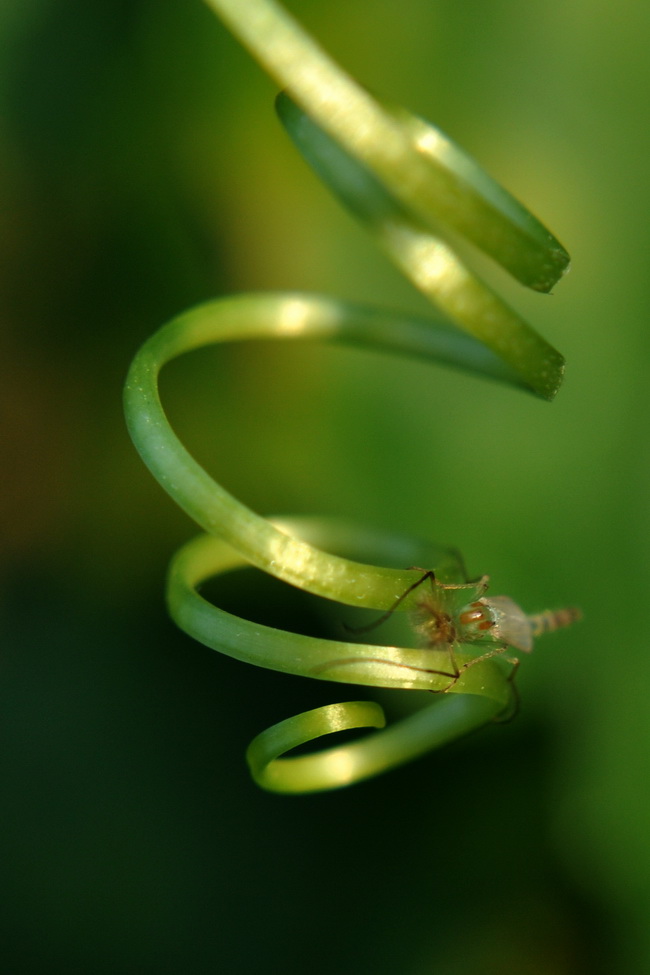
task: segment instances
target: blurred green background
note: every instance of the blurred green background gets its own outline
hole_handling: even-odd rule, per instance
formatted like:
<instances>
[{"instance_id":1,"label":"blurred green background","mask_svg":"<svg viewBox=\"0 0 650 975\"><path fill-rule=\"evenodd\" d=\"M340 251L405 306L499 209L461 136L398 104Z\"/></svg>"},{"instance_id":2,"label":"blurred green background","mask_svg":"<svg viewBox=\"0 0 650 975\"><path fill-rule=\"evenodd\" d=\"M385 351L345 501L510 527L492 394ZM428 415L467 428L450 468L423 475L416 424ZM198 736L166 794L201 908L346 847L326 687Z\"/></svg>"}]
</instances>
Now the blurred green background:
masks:
<instances>
[{"instance_id":1,"label":"blurred green background","mask_svg":"<svg viewBox=\"0 0 650 975\"><path fill-rule=\"evenodd\" d=\"M358 697L358 690L250 669L190 641L168 621L162 601L169 556L195 529L153 482L129 443L121 414L121 384L135 348L163 321L197 301L239 290L303 289L422 311L425 306L309 172L275 121L272 84L198 0L4 0L0 13L1 331L0 335L2 644L0 676L0 971L10 973L334 972L421 975L641 973L650 969L650 658L647 632L650 465L646 376L648 356L650 6L597 0L292 0L289 6L359 81L439 124L548 224L574 256L574 270L551 297L528 294L495 271L491 279L568 358L567 380L554 405L452 371L352 350L261 343L195 353L170 368L163 384L170 411L187 441L228 488L259 511L338 514L460 546L471 573L490 572L494 588L533 610L570 603L585 609L581 626L545 639L521 669L522 715L382 778L332 795L287 799L261 793L249 780L242 754L251 737L272 722L318 704ZM235 585L223 598L273 624L311 628L310 606L252 576L243 601Z\"/></svg>"}]
</instances>

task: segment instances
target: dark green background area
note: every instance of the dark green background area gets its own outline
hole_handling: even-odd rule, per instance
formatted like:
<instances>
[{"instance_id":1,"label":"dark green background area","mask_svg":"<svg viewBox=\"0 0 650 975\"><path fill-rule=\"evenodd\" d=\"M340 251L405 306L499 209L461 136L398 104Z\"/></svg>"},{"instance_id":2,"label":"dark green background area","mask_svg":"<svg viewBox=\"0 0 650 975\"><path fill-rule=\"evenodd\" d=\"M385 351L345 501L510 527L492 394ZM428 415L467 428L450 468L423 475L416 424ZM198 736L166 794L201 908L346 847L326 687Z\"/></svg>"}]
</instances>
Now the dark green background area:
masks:
<instances>
[{"instance_id":1,"label":"dark green background area","mask_svg":"<svg viewBox=\"0 0 650 975\"><path fill-rule=\"evenodd\" d=\"M211 472L257 511L339 514L460 547L472 574L490 573L494 586L532 611L569 603L584 608L582 625L544 639L521 667L522 714L382 778L332 795L288 799L262 793L251 783L242 757L248 741L267 725L311 706L363 696L357 689L254 670L191 642L168 621L163 604L164 570L173 550L195 531L148 475L128 440L121 413L121 385L135 348L165 319L203 299L242 290L297 288L424 312L425 306L297 157L273 114L274 87L198 0L4 0L0 14L0 296L3 304L0 337L0 570L2 574L0 681L0 969L8 975L285 972L450 975L645 973L650 965L650 661L647 620L650 465L647 394L648 332L650 7L581 0L305 0L289 6L359 81L439 124L548 224L574 256L574 269L550 297L529 294L488 268L492 281L568 358L566 385L552 405L461 373L351 350L250 344L194 353L170 367L162 386L175 425ZM280 626L312 631L319 624L313 602L250 575L243 586L224 586L224 605Z\"/></svg>"}]
</instances>

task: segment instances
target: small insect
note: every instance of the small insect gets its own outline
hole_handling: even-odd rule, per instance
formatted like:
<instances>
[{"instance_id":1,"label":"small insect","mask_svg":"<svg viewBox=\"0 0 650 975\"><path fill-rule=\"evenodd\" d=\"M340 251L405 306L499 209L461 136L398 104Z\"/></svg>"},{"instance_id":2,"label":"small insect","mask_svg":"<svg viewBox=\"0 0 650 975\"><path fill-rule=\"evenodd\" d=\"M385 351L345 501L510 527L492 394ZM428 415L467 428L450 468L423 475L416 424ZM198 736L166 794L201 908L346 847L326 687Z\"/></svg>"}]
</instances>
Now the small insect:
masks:
<instances>
[{"instance_id":1,"label":"small insect","mask_svg":"<svg viewBox=\"0 0 650 975\"><path fill-rule=\"evenodd\" d=\"M409 595L428 581L430 585L417 600L413 615L415 628L426 648L445 650L449 657L449 670L442 671L391 661L394 666L450 677L450 683L437 693L449 692L468 668L512 650L528 653L532 651L534 637L572 624L581 618L581 612L574 607L528 615L508 596L485 597L489 582L489 576L483 576L475 582L460 584L440 583L432 570L423 570L423 575L400 596L389 610L373 623L355 631L361 632L373 629L385 621ZM484 651L460 666L456 659L456 649L468 645ZM513 666L509 680L513 679L520 661L515 657L507 656L506 660ZM375 662L387 662L378 657L371 659Z\"/></svg>"},{"instance_id":2,"label":"small insect","mask_svg":"<svg viewBox=\"0 0 650 975\"><path fill-rule=\"evenodd\" d=\"M511 649L529 653L533 650L533 637L570 625L581 618L581 612L574 607L528 615L508 596L485 597L481 595L454 614L453 605L458 600L456 595L464 586L448 586L437 581L433 573L427 572L415 585L415 589L427 579L431 579L431 591L418 601L416 613L421 617L416 626L428 646L446 645L452 661L454 646L458 644L497 644L462 666L462 670ZM489 579L485 575L478 584L483 593L487 591ZM454 660L453 666L454 672L460 674Z\"/></svg>"}]
</instances>

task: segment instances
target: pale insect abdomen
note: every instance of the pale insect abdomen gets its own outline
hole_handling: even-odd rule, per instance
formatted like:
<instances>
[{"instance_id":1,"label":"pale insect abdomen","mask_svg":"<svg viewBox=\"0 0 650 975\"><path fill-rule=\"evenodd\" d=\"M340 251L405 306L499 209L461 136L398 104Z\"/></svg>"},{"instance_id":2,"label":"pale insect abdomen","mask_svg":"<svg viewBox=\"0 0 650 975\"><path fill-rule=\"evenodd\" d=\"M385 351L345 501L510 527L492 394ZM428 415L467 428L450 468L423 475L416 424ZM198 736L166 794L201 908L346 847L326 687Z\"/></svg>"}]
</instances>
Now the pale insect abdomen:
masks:
<instances>
[{"instance_id":1,"label":"pale insect abdomen","mask_svg":"<svg viewBox=\"0 0 650 975\"><path fill-rule=\"evenodd\" d=\"M533 636L538 636L557 629L569 626L582 618L582 614L580 610L574 607L569 607L564 609L547 611L537 614L531 615L529 618Z\"/></svg>"}]
</instances>

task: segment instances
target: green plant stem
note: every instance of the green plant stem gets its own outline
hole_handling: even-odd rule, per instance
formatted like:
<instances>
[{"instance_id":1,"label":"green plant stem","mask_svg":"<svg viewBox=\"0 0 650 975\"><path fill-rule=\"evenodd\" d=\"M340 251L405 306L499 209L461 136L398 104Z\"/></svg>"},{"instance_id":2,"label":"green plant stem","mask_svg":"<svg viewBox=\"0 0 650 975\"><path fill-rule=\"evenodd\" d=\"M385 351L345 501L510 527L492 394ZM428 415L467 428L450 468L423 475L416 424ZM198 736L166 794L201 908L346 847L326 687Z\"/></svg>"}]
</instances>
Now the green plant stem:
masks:
<instances>
[{"instance_id":1,"label":"green plant stem","mask_svg":"<svg viewBox=\"0 0 650 975\"><path fill-rule=\"evenodd\" d=\"M316 595L353 606L402 611L412 608L422 571L405 565L435 569L437 592L451 593L447 621L483 595L483 583L466 583L461 557L452 549L369 535L350 525L304 519L269 520L254 513L216 483L183 446L168 422L157 390L161 367L180 354L217 342L269 339L334 341L425 358L520 386L551 400L562 381L564 359L462 263L438 229L466 237L526 286L547 292L568 268L568 253L543 226L439 130L405 110L378 101L346 75L274 0L205 0L287 93L278 98L279 117L306 158L414 284L462 331L440 321L375 310L335 300L295 293L229 297L188 311L160 329L141 349L130 368L125 390L125 411L131 436L144 461L168 493L208 533L182 549L171 565L167 599L175 621L195 638L242 661L293 674L362 685L439 692L434 704L357 742L309 756L283 757L287 751L325 734L355 727L383 728L383 711L370 701L331 705L285 720L254 739L247 754L253 777L265 788L283 792L309 792L346 785L402 763L510 710L514 692L503 661L476 659L484 632L473 652L438 641L427 649L322 640L262 626L228 614L203 598L196 589L210 577L249 564ZM501 653L503 644L485 655Z\"/></svg>"},{"instance_id":2,"label":"green plant stem","mask_svg":"<svg viewBox=\"0 0 650 975\"><path fill-rule=\"evenodd\" d=\"M469 667L453 685L449 675L450 659L447 649L421 649L339 641L310 637L253 623L227 613L203 598L197 590L206 579L247 565L246 559L218 539L203 534L183 547L171 563L168 584L168 604L171 615L180 627L202 643L247 663L296 675L362 685L424 690L489 696L502 711L510 704L511 690L501 665L493 660ZM403 554L421 555L429 562L437 556L437 549L408 539L360 532L352 525L327 519L282 518L270 522L296 539L305 539L313 544L331 544L338 531L346 534L346 547L351 554L381 562L395 561ZM474 655L460 650L455 654L459 668L471 662ZM471 602L478 589L467 583L467 601Z\"/></svg>"},{"instance_id":3,"label":"green plant stem","mask_svg":"<svg viewBox=\"0 0 650 975\"><path fill-rule=\"evenodd\" d=\"M443 219L484 248L495 250L521 281L538 290L549 290L569 266L566 251L542 225L442 133L402 108L382 105L350 78L280 5L271 0L205 0L270 75L279 83L314 121L340 145L384 180L406 207L426 219ZM472 199L466 196L468 186L472 191Z\"/></svg>"},{"instance_id":4,"label":"green plant stem","mask_svg":"<svg viewBox=\"0 0 650 975\"><path fill-rule=\"evenodd\" d=\"M366 227L393 262L407 277L446 317L492 350L512 371L513 380L547 399L554 398L564 373L564 358L490 288L464 265L450 245L440 237L434 217L430 215L429 224L412 208L406 206L397 193L403 186L403 179L384 180L332 139L283 93L276 99L279 116L306 160L342 202ZM517 239L505 239L501 220L513 218L512 210L521 207L512 200L512 207L497 212L490 204L494 195L484 184L490 180L473 162L460 163L461 152L431 126L420 120L416 120L421 143L427 144L423 133L430 133L429 141L439 149L442 142L462 173L472 173L472 180L459 181L454 190L442 185L438 188L448 210L438 216L456 232L463 231L464 235L512 271L512 255L530 255L530 247ZM512 231L518 225L515 219L505 224ZM410 132L411 127L402 111L400 116Z\"/></svg>"},{"instance_id":5,"label":"green plant stem","mask_svg":"<svg viewBox=\"0 0 650 975\"><path fill-rule=\"evenodd\" d=\"M419 577L419 572L376 567L354 562L323 552L278 530L229 494L193 459L173 431L164 412L158 393L158 375L163 365L179 354L216 342L267 338L330 340L436 358L479 369L495 376L505 374L502 364L474 340L428 320L396 319L389 314L333 300L296 294L236 296L197 307L167 324L146 342L132 363L125 387L125 410L130 434L145 463L167 492L202 528L228 542L253 565L307 591L352 605L386 609ZM459 580L457 561L439 549L439 563L435 567L442 581Z\"/></svg>"},{"instance_id":6,"label":"green plant stem","mask_svg":"<svg viewBox=\"0 0 650 975\"><path fill-rule=\"evenodd\" d=\"M285 720L255 737L246 755L254 778L264 788L278 792L301 793L346 786L412 760L429 750L483 725L512 707L512 687L502 667L492 659L467 668L456 682L430 668L450 668L448 652L341 642L309 637L253 623L226 612L204 599L196 590L207 579L246 565L246 561L221 540L203 534L186 545L174 558L169 573L168 602L171 615L182 629L204 644L247 663L294 674L363 685L450 692L384 730L353 743L305 756L280 758L285 752L322 736L349 729L384 727L383 709L371 702L346 702L309 711ZM343 543L365 557L385 560L416 556L435 557L436 551L417 541L361 531L348 524L326 519L274 519L278 527L314 542ZM457 665L471 664L472 656L457 652Z\"/></svg>"},{"instance_id":7,"label":"green plant stem","mask_svg":"<svg viewBox=\"0 0 650 975\"><path fill-rule=\"evenodd\" d=\"M524 284L539 291L549 291L569 267L569 255L548 230L439 130L404 109L381 104L343 72L286 11L272 0L206 0L279 85L288 91L278 102L280 117L305 156L343 200L370 226L390 255L420 289L460 326L487 344L510 365L529 388L548 400L554 396L562 380L564 359L460 262L448 244L439 239L436 227L440 224L472 241ZM383 203L376 212L377 190Z\"/></svg>"},{"instance_id":8,"label":"green plant stem","mask_svg":"<svg viewBox=\"0 0 650 975\"><path fill-rule=\"evenodd\" d=\"M309 755L285 758L279 757L289 750L323 735L354 728L383 727L384 717L381 708L371 702L349 702L344 705L330 705L286 720L261 733L251 743L247 752L247 760L253 777L260 786L270 791L283 793L302 794L344 787L395 768L482 726L497 715L498 709L490 699L467 695L446 697L387 728L353 743Z\"/></svg>"}]
</instances>

